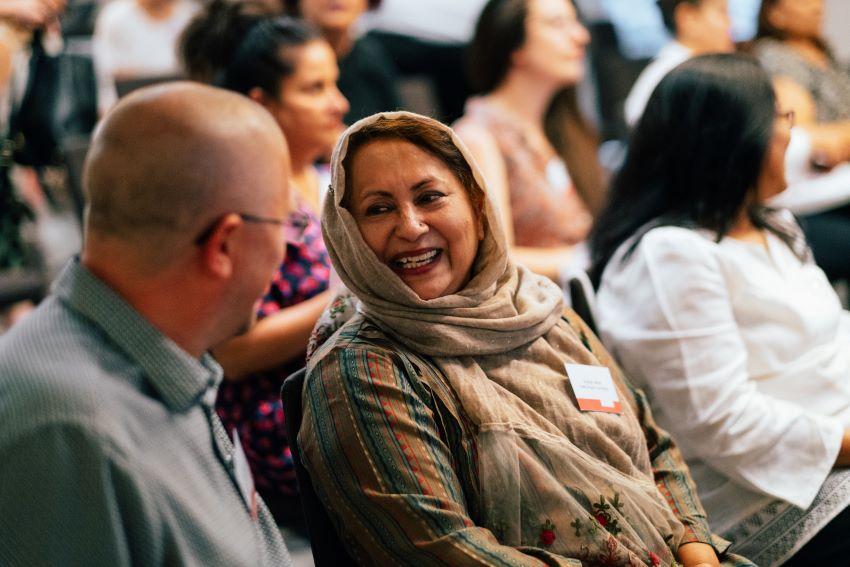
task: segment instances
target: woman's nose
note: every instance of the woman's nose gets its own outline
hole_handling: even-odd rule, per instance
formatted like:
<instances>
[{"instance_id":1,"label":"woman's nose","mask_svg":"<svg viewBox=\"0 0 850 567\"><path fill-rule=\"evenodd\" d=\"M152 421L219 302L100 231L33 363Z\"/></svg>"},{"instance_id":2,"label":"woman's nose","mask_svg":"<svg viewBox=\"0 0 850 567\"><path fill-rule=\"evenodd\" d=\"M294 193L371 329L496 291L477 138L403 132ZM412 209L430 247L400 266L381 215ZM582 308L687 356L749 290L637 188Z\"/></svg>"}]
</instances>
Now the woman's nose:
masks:
<instances>
[{"instance_id":1,"label":"woman's nose","mask_svg":"<svg viewBox=\"0 0 850 567\"><path fill-rule=\"evenodd\" d=\"M334 108L340 112L340 114L344 115L348 113L350 106L348 101L346 97L336 87L333 96L333 102Z\"/></svg>"},{"instance_id":2,"label":"woman's nose","mask_svg":"<svg viewBox=\"0 0 850 567\"><path fill-rule=\"evenodd\" d=\"M396 230L397 236L406 240L415 241L428 231L428 226L421 214L412 207L405 209L401 209Z\"/></svg>"},{"instance_id":3,"label":"woman's nose","mask_svg":"<svg viewBox=\"0 0 850 567\"><path fill-rule=\"evenodd\" d=\"M583 47L588 45L590 43L591 39L589 31L581 23L577 22L576 23L572 31L572 37L575 42Z\"/></svg>"}]
</instances>

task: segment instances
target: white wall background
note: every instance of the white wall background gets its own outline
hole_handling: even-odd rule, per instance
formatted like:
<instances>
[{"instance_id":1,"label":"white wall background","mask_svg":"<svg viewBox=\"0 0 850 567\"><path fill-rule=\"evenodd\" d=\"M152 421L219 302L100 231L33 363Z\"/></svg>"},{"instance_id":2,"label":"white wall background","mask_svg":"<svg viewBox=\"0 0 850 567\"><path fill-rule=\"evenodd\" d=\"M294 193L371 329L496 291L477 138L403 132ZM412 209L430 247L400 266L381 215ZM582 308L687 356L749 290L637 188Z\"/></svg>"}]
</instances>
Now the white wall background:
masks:
<instances>
[{"instance_id":1,"label":"white wall background","mask_svg":"<svg viewBox=\"0 0 850 567\"><path fill-rule=\"evenodd\" d=\"M837 57L844 62L850 62L850 1L846 0L826 0L826 10L824 26L825 28L825 34L830 44L834 49Z\"/></svg>"}]
</instances>

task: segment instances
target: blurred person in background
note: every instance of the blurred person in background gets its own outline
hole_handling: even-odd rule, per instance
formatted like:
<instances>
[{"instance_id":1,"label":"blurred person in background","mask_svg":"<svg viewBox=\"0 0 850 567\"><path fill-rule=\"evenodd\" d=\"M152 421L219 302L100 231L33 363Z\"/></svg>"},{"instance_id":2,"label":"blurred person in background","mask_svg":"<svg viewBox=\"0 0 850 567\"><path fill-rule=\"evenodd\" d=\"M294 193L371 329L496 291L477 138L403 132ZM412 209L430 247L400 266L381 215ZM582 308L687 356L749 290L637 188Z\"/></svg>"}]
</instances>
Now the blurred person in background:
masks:
<instances>
[{"instance_id":1,"label":"blurred person in background","mask_svg":"<svg viewBox=\"0 0 850 567\"><path fill-rule=\"evenodd\" d=\"M592 279L599 285L596 308L601 338L637 386L645 388L659 423L671 432L686 457L712 528L761 567L807 566L847 565L850 518L850 344L850 319L820 267L814 264L803 233L789 212L768 205L785 187L785 155L794 115L777 101L769 76L754 58L733 53L697 56L675 68L659 83L633 133L626 161L612 185L609 204L599 217L590 239L593 255Z\"/></svg>"},{"instance_id":2,"label":"blurred person in background","mask_svg":"<svg viewBox=\"0 0 850 567\"><path fill-rule=\"evenodd\" d=\"M66 4L65 0L3 0L0 4L0 142L12 133L8 132L11 115L23 98L27 90L29 79L29 46L32 41L51 43L61 42L59 35L58 19Z\"/></svg>"},{"instance_id":3,"label":"blurred person in background","mask_svg":"<svg viewBox=\"0 0 850 567\"><path fill-rule=\"evenodd\" d=\"M258 3L215 0L190 24L181 40L180 51L188 75L195 76L211 73L217 86L242 93L266 107L288 140L295 209L281 238L287 239L286 255L256 309L259 322L252 330L215 349L214 354L224 369L225 379L219 391L217 410L228 430L238 430L259 490L278 522L296 526L302 522L291 452L287 438L280 391L284 378L304 365L304 355L311 330L330 299L329 285L330 265L317 218L322 189L329 184L327 172L314 166L318 158L328 155L344 127L343 118L349 105L337 88L338 69L334 52L318 31L302 21L286 17L270 17Z\"/></svg>"},{"instance_id":4,"label":"blurred person in background","mask_svg":"<svg viewBox=\"0 0 850 567\"><path fill-rule=\"evenodd\" d=\"M413 2L406 0L382 0L379 7L365 16L369 29L369 35L379 41L391 55L400 73L406 77L426 78L431 81L441 116L441 121L451 123L462 116L465 102L471 92L465 68L466 47L473 35L475 24L486 0L420 0Z\"/></svg>"},{"instance_id":5,"label":"blurred person in background","mask_svg":"<svg viewBox=\"0 0 850 567\"><path fill-rule=\"evenodd\" d=\"M98 106L102 115L117 101L116 81L144 78L176 76L180 70L176 54L177 39L200 5L196 0L113 0L103 7L97 19L93 39L93 54L98 84Z\"/></svg>"},{"instance_id":6,"label":"blurred person in background","mask_svg":"<svg viewBox=\"0 0 850 567\"><path fill-rule=\"evenodd\" d=\"M665 26L674 38L662 48L638 78L625 102L624 115L627 123L631 128L637 123L652 92L663 77L671 70L679 64L694 56L706 53L726 53L735 51L735 44L732 37L732 25L728 12L728 0L658 0L658 6Z\"/></svg>"},{"instance_id":7,"label":"blurred person in background","mask_svg":"<svg viewBox=\"0 0 850 567\"><path fill-rule=\"evenodd\" d=\"M59 39L58 17L65 8L65 0L5 0L0 3L0 271L28 266L33 263L33 254L22 232L23 225L35 217L31 205L40 203L43 198L34 174L30 171L17 177L29 181L22 187L12 180L15 143L20 131L13 114L17 114L30 86L30 58L34 42L45 43L45 37ZM20 320L34 308L30 301L16 301L8 305L0 305L0 333Z\"/></svg>"},{"instance_id":8,"label":"blurred person in background","mask_svg":"<svg viewBox=\"0 0 850 567\"><path fill-rule=\"evenodd\" d=\"M590 39L569 0L490 0L483 8L469 52L469 70L474 87L481 95L468 101L465 116L455 124L456 131L469 148L487 179L502 219L513 257L536 272L557 280L563 268L575 262L574 247L585 239L593 220L593 211L598 210L604 198L602 174L597 158L597 137L578 110L575 86L584 76L585 49Z\"/></svg>"},{"instance_id":9,"label":"blurred person in background","mask_svg":"<svg viewBox=\"0 0 850 567\"><path fill-rule=\"evenodd\" d=\"M15 56L25 47L27 39L33 29L41 28L56 20L64 8L66 0L4 0L0 5L0 100L7 95L14 65ZM5 133L4 122L8 117L8 102L0 103L0 133Z\"/></svg>"},{"instance_id":10,"label":"blurred person in background","mask_svg":"<svg viewBox=\"0 0 850 567\"><path fill-rule=\"evenodd\" d=\"M811 131L816 149L820 152L819 164L829 168L850 159L850 69L843 66L835 59L823 36L824 0L763 0L759 15L757 36L753 48L755 54L771 75L782 80L789 92L780 92L794 99L798 123Z\"/></svg>"},{"instance_id":11,"label":"blurred person in background","mask_svg":"<svg viewBox=\"0 0 850 567\"><path fill-rule=\"evenodd\" d=\"M391 56L378 41L368 35L358 36L357 25L359 17L368 9L374 9L380 4L380 0L286 0L287 11L292 15L300 17L317 28L331 46L338 60L340 73L338 84L340 90L349 102L350 108L345 117L345 123L350 124L373 113L399 109L402 103L398 92L396 68Z\"/></svg>"},{"instance_id":12,"label":"blurred person in background","mask_svg":"<svg viewBox=\"0 0 850 567\"><path fill-rule=\"evenodd\" d=\"M824 0L763 0L759 15L757 37L752 46L753 52L773 77L781 103L795 111L800 140L788 155L800 154L797 166L789 170L790 192L780 197L780 201L801 214L803 225L817 261L831 279L850 279L850 204L850 108L850 70L837 61L823 36Z\"/></svg>"}]
</instances>

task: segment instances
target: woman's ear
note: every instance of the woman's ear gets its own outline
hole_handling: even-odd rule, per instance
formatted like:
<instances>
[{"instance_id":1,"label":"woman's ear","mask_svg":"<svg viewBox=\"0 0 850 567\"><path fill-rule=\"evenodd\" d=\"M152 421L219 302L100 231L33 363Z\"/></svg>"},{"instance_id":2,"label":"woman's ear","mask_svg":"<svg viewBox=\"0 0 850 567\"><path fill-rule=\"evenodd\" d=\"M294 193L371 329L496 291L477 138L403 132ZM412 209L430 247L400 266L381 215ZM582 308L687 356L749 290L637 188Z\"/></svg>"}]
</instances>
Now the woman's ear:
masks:
<instances>
[{"instance_id":1,"label":"woman's ear","mask_svg":"<svg viewBox=\"0 0 850 567\"><path fill-rule=\"evenodd\" d=\"M247 97L268 109L270 104L272 101L265 91L260 87L254 87L247 92Z\"/></svg>"},{"instance_id":2,"label":"woman's ear","mask_svg":"<svg viewBox=\"0 0 850 567\"><path fill-rule=\"evenodd\" d=\"M510 66L514 68L521 68L525 65L527 58L525 54L526 50L521 46L510 54Z\"/></svg>"},{"instance_id":3,"label":"woman's ear","mask_svg":"<svg viewBox=\"0 0 850 567\"><path fill-rule=\"evenodd\" d=\"M766 14L766 18L769 24L774 28L778 30L782 30L785 28L786 20L785 16L780 9L774 6L768 9Z\"/></svg>"}]
</instances>

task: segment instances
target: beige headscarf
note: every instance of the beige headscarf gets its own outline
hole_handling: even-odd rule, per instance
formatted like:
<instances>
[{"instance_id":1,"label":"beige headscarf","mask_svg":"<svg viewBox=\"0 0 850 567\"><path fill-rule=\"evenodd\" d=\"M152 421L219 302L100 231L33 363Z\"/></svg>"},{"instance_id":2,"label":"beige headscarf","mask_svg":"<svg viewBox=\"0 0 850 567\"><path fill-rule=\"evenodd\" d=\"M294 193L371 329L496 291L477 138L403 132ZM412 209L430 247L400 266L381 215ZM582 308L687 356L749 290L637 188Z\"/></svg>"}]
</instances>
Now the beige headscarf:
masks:
<instances>
[{"instance_id":1,"label":"beige headscarf","mask_svg":"<svg viewBox=\"0 0 850 567\"><path fill-rule=\"evenodd\" d=\"M683 530L654 484L646 442L628 388L615 376L624 411L620 415L578 411L563 363L600 365L563 318L562 292L553 282L509 261L504 234L489 199L485 199L486 227L469 282L460 293L423 301L365 244L353 216L341 205L346 184L343 165L351 135L375 121L408 116L437 126L448 133L467 161L480 188L487 185L467 150L446 125L412 113L392 112L367 117L348 128L336 146L332 161L332 189L324 204L323 235L333 263L342 280L360 301L360 311L393 339L415 353L429 356L445 377L476 430L479 524L490 529L503 544L513 546L542 546L559 555L580 559L592 565L672 565Z\"/></svg>"}]
</instances>

